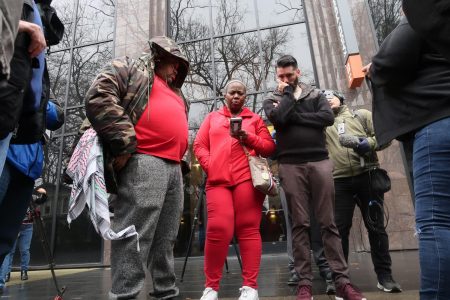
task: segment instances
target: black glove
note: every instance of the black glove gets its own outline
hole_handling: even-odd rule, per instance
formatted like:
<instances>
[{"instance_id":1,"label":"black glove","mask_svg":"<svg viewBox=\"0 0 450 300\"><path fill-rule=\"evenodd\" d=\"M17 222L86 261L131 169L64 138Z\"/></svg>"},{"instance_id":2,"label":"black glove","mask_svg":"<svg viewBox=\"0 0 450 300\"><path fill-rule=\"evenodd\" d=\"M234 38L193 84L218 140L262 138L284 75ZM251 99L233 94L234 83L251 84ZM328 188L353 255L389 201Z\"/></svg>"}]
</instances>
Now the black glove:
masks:
<instances>
[{"instance_id":1,"label":"black glove","mask_svg":"<svg viewBox=\"0 0 450 300\"><path fill-rule=\"evenodd\" d=\"M354 150L358 155L362 156L368 152L371 151L371 148L369 143L367 139L368 138L365 138L359 137L359 144L354 149Z\"/></svg>"}]
</instances>

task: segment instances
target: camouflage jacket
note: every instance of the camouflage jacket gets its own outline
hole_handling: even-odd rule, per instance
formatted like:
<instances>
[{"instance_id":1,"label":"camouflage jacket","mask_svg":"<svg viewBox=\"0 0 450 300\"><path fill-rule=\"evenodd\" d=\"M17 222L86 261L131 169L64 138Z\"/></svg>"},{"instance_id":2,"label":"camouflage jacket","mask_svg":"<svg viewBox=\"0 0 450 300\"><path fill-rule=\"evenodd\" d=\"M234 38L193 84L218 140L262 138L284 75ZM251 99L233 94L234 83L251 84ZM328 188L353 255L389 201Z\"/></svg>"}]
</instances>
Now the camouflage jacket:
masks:
<instances>
[{"instance_id":1,"label":"camouflage jacket","mask_svg":"<svg viewBox=\"0 0 450 300\"><path fill-rule=\"evenodd\" d=\"M94 80L85 97L86 113L87 119L83 123L80 129L80 135L91 126L95 129L102 142L104 150L105 178L108 192L115 192L117 187L113 166L114 157L124 154L136 152L137 142L134 128L146 108L153 83L155 62L156 55L162 51L174 56L180 60L180 64L173 88L180 96L180 89L187 74L189 65L187 60L175 42L166 37L154 37L150 42L150 48L139 59L132 59L128 57L117 58L107 65ZM188 104L185 99L186 109L186 118L188 111Z\"/></svg>"}]
</instances>

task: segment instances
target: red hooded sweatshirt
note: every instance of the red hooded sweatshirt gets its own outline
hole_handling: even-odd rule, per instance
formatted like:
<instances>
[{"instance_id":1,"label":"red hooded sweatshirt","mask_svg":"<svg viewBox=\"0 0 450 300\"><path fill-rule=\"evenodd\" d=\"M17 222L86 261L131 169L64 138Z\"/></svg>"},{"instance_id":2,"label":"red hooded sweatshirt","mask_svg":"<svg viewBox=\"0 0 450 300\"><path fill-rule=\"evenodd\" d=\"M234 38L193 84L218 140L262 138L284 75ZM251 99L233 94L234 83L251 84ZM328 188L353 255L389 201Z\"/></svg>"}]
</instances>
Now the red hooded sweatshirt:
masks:
<instances>
[{"instance_id":1,"label":"red hooded sweatshirt","mask_svg":"<svg viewBox=\"0 0 450 300\"><path fill-rule=\"evenodd\" d=\"M251 177L248 161L242 146L238 139L231 137L230 132L230 121L231 115L227 107L222 108L207 115L198 132L194 142L194 152L201 166L208 176L207 183L208 186L232 186L251 179ZM238 116L242 118L242 129L247 132L247 137L243 142L251 155L259 155L266 157L272 155L275 150L275 144L262 118L245 107Z\"/></svg>"}]
</instances>

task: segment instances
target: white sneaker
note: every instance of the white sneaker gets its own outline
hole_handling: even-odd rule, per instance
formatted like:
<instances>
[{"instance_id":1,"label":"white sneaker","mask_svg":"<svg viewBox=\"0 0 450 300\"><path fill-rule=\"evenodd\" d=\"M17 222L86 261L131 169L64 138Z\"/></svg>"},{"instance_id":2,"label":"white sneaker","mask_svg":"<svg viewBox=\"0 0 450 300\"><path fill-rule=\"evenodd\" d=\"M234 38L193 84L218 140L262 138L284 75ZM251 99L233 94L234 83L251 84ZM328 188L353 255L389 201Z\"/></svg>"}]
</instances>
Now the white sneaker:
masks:
<instances>
[{"instance_id":1,"label":"white sneaker","mask_svg":"<svg viewBox=\"0 0 450 300\"><path fill-rule=\"evenodd\" d=\"M257 290L247 286L243 286L243 287L239 289L241 293L239 299L240 300L259 300L258 293L258 291Z\"/></svg>"},{"instance_id":2,"label":"white sneaker","mask_svg":"<svg viewBox=\"0 0 450 300\"><path fill-rule=\"evenodd\" d=\"M209 287L207 287L203 292L203 294L200 300L218 300L218 295L217 291L216 291Z\"/></svg>"}]
</instances>

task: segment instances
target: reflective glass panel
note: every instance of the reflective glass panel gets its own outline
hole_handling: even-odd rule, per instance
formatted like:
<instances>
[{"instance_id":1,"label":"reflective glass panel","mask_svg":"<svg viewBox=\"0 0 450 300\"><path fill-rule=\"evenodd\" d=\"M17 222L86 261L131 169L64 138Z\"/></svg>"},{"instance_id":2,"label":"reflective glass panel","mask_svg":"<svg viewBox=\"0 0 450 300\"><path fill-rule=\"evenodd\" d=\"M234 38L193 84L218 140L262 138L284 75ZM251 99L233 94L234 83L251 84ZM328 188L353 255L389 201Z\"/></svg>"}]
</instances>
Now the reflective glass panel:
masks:
<instances>
[{"instance_id":1,"label":"reflective glass panel","mask_svg":"<svg viewBox=\"0 0 450 300\"><path fill-rule=\"evenodd\" d=\"M60 0L56 1L52 1L51 6L55 8L58 17L64 25L64 34L62 39L58 45L52 46L50 48L51 51L55 51L59 49L65 49L71 47L72 31L72 25L75 12L75 7L76 1L70 0Z\"/></svg>"},{"instance_id":2,"label":"reflective glass panel","mask_svg":"<svg viewBox=\"0 0 450 300\"><path fill-rule=\"evenodd\" d=\"M256 17L254 11L254 0L212 0L214 34L217 35L238 32L243 30L254 29L256 28Z\"/></svg>"},{"instance_id":3,"label":"reflective glass panel","mask_svg":"<svg viewBox=\"0 0 450 300\"><path fill-rule=\"evenodd\" d=\"M400 0L387 0L383 1L377 0L367 0L371 13L374 26L379 44L381 44L383 41L389 34L398 24L402 15L401 11L402 1Z\"/></svg>"},{"instance_id":4,"label":"reflective glass panel","mask_svg":"<svg viewBox=\"0 0 450 300\"><path fill-rule=\"evenodd\" d=\"M170 3L170 31L169 35L177 41L187 41L206 38L206 37L210 36L210 0L172 0Z\"/></svg>"},{"instance_id":5,"label":"reflective glass panel","mask_svg":"<svg viewBox=\"0 0 450 300\"><path fill-rule=\"evenodd\" d=\"M112 39L114 30L114 8L115 10L114 0L79 0L79 3L76 21L76 32L75 45L82 45L88 43Z\"/></svg>"},{"instance_id":6,"label":"reflective glass panel","mask_svg":"<svg viewBox=\"0 0 450 300\"><path fill-rule=\"evenodd\" d=\"M72 64L72 69L68 103L68 107L79 105L84 105L86 93L92 83L93 80L106 64L109 63L112 57L112 42L100 44L86 47L76 48L74 50Z\"/></svg>"},{"instance_id":7,"label":"reflective glass panel","mask_svg":"<svg viewBox=\"0 0 450 300\"><path fill-rule=\"evenodd\" d=\"M286 23L293 22L303 21L303 10L301 0L258 0L257 4L259 16L259 23L261 28L269 26Z\"/></svg>"},{"instance_id":8,"label":"reflective glass panel","mask_svg":"<svg viewBox=\"0 0 450 300\"><path fill-rule=\"evenodd\" d=\"M189 73L182 88L183 93L186 98L190 100L198 100L212 97L213 85L212 65L210 41L208 40L199 42L182 44L181 46L190 63L190 68Z\"/></svg>"},{"instance_id":9,"label":"reflective glass panel","mask_svg":"<svg viewBox=\"0 0 450 300\"><path fill-rule=\"evenodd\" d=\"M267 83L269 90L273 90L276 86L276 75L275 71L276 61L279 57L285 54L293 55L297 60L301 74L300 80L309 84L314 84L314 73L306 28L306 24L299 24L277 28L262 31L263 41L274 39L278 41L274 43L278 46L275 52L273 51L274 56L267 77Z\"/></svg>"}]
</instances>

